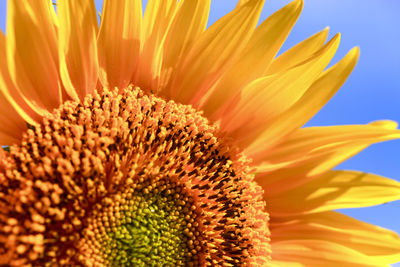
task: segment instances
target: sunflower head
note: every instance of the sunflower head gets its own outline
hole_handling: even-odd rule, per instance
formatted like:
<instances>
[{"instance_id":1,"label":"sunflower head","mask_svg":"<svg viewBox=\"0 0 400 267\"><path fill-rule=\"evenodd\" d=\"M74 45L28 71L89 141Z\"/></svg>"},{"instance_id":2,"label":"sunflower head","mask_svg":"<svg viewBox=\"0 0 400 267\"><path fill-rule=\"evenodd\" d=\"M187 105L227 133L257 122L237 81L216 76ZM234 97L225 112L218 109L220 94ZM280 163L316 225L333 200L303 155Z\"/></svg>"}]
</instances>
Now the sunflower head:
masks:
<instances>
[{"instance_id":1,"label":"sunflower head","mask_svg":"<svg viewBox=\"0 0 400 267\"><path fill-rule=\"evenodd\" d=\"M143 15L141 0L104 0L99 26L93 0L58 0L55 8L50 0L8 0L7 36L0 34L0 64L0 143L8 146L7 152L0 149L0 265L9 266L314 266L358 266L390 264L400 259L400 240L396 233L363 223L332 211L340 208L368 206L399 199L400 183L376 175L347 171L331 171L333 167L374 142L400 138L396 122L384 121L361 125L301 128L331 98L344 82L356 64L359 52L355 47L339 62L326 70L339 45L340 34L327 41L328 29L324 29L278 56L278 52L298 17L304 1L295 0L258 25L265 0L240 0L231 12L207 28L207 22L211 0L149 0Z\"/></svg>"},{"instance_id":2,"label":"sunflower head","mask_svg":"<svg viewBox=\"0 0 400 267\"><path fill-rule=\"evenodd\" d=\"M44 119L42 124L27 131L20 145L11 147L10 152L3 161L1 179L2 203L3 216L0 221L8 240L4 249L8 252L17 249L10 256L12 264L42 263L81 264L89 266L179 266L220 265L228 262L233 265L255 262L266 262L269 254L268 214L264 210L262 190L254 181L254 177L247 166L247 160L216 137L216 129L193 108L146 95L138 88L130 88L120 91L103 89L103 93L85 97L83 103L67 102Z\"/></svg>"}]
</instances>

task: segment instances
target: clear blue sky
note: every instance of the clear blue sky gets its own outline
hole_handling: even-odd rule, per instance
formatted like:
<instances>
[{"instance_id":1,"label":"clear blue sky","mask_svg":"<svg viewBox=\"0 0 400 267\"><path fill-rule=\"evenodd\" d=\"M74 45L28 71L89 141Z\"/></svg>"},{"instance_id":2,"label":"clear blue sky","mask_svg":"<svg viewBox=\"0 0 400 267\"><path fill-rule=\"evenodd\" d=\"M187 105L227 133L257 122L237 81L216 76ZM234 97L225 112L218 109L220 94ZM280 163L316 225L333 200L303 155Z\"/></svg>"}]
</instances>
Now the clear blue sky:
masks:
<instances>
[{"instance_id":1,"label":"clear blue sky","mask_svg":"<svg viewBox=\"0 0 400 267\"><path fill-rule=\"evenodd\" d=\"M350 78L335 97L307 125L359 124L381 119L389 119L400 121L400 51L399 47L400 37L400 0L305 0L304 11L281 51L283 51L311 35L330 25L330 36L338 32L342 33L342 40L338 52L333 61L335 62L345 55L348 50L355 46L360 46L361 50L360 61ZM400 181L400 140L375 145L339 166L340 169L349 169L366 171L394 178ZM382 205L375 207L342 211L356 218L400 232L400 201ZM213 0L212 10L210 16L210 23L215 21L224 14L232 10L236 3L236 0ZM262 15L262 19L289 2L289 0L268 0ZM0 5L0 26L4 31L5 25L6 0L1 0ZM96 0L96 4L100 10L102 0Z\"/></svg>"}]
</instances>

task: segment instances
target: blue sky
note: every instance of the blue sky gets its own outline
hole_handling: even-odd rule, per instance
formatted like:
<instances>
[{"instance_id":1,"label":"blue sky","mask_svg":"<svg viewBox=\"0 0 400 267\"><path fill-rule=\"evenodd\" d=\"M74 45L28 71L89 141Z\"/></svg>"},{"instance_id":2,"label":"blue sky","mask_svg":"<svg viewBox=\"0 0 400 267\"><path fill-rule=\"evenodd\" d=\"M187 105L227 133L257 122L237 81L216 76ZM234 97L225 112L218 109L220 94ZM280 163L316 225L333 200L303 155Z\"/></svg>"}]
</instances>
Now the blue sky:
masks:
<instances>
[{"instance_id":1,"label":"blue sky","mask_svg":"<svg viewBox=\"0 0 400 267\"><path fill-rule=\"evenodd\" d=\"M359 63L347 82L333 99L307 124L310 126L344 124L358 124L380 119L391 119L400 122L400 52L399 48L400 34L400 0L305 0L304 8L299 20L282 49L283 51L330 25L330 37L338 32L342 33L341 44L333 62L337 61L346 54L348 50L355 46L360 46L361 52ZM355 157L342 164L337 168L367 171L400 180L400 140L373 145ZM400 233L400 201L382 205L375 207L342 211L356 218L394 230ZM212 8L210 16L210 23L215 21L220 17L230 11L236 4L236 0L213 0ZM262 16L262 21L274 11L291 1L285 0L267 0ZM0 5L0 29L5 29L6 0L1 0ZM97 7L101 8L101 0L96 0Z\"/></svg>"}]
</instances>

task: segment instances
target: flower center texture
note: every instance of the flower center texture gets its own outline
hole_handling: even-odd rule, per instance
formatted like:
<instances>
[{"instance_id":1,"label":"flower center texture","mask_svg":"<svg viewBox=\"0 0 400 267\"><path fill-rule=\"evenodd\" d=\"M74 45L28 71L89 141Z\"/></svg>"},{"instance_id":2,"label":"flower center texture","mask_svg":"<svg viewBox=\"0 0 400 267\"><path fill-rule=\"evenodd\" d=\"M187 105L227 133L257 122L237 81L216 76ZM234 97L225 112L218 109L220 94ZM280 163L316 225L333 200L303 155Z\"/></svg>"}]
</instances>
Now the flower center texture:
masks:
<instances>
[{"instance_id":1,"label":"flower center texture","mask_svg":"<svg viewBox=\"0 0 400 267\"><path fill-rule=\"evenodd\" d=\"M83 102L67 102L43 119L42 123L26 132L20 145L13 145L0 166L0 238L6 240L0 248L0 256L13 265L51 266L55 264L65 266L257 266L267 263L270 257L268 217L262 195L262 189L254 181L254 175L248 160L218 132L218 128L207 121L201 114L191 107L145 94L138 88L131 87L120 90L102 90L86 97Z\"/></svg>"}]
</instances>

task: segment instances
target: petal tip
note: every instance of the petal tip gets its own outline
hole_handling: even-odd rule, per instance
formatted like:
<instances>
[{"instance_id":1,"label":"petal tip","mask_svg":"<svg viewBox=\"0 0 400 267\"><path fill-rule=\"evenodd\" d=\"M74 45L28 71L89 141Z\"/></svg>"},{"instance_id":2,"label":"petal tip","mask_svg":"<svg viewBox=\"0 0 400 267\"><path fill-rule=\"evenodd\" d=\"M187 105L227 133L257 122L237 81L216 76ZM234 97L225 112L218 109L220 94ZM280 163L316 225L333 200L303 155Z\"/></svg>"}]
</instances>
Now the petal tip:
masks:
<instances>
[{"instance_id":1,"label":"petal tip","mask_svg":"<svg viewBox=\"0 0 400 267\"><path fill-rule=\"evenodd\" d=\"M341 33L336 33L338 34L335 34L332 38L328 43L329 43L334 46L336 46L337 49L339 45L341 40Z\"/></svg>"},{"instance_id":2,"label":"petal tip","mask_svg":"<svg viewBox=\"0 0 400 267\"><path fill-rule=\"evenodd\" d=\"M293 1L287 5L288 8L292 8L292 9L294 13L298 13L300 14L304 6L304 0L295 0Z\"/></svg>"},{"instance_id":3,"label":"petal tip","mask_svg":"<svg viewBox=\"0 0 400 267\"><path fill-rule=\"evenodd\" d=\"M356 46L352 48L349 52L350 55L350 53L352 54L358 58L360 54L360 47L358 46Z\"/></svg>"},{"instance_id":4,"label":"petal tip","mask_svg":"<svg viewBox=\"0 0 400 267\"><path fill-rule=\"evenodd\" d=\"M330 27L328 26L326 27L321 31L320 32L319 34L324 37L326 41L327 38L330 30Z\"/></svg>"},{"instance_id":5,"label":"petal tip","mask_svg":"<svg viewBox=\"0 0 400 267\"><path fill-rule=\"evenodd\" d=\"M302 9L304 5L304 0L295 0L292 2L295 6L296 4L296 7Z\"/></svg>"},{"instance_id":6,"label":"petal tip","mask_svg":"<svg viewBox=\"0 0 400 267\"><path fill-rule=\"evenodd\" d=\"M398 127L398 123L394 121L390 120L377 120L379 121L374 121L368 124L375 126L380 127L391 130L396 130Z\"/></svg>"},{"instance_id":7,"label":"petal tip","mask_svg":"<svg viewBox=\"0 0 400 267\"><path fill-rule=\"evenodd\" d=\"M357 45L356 47L354 47L346 54L345 59L346 57L346 62L349 62L350 66L351 64L353 69L359 59L360 53L360 49Z\"/></svg>"}]
</instances>

